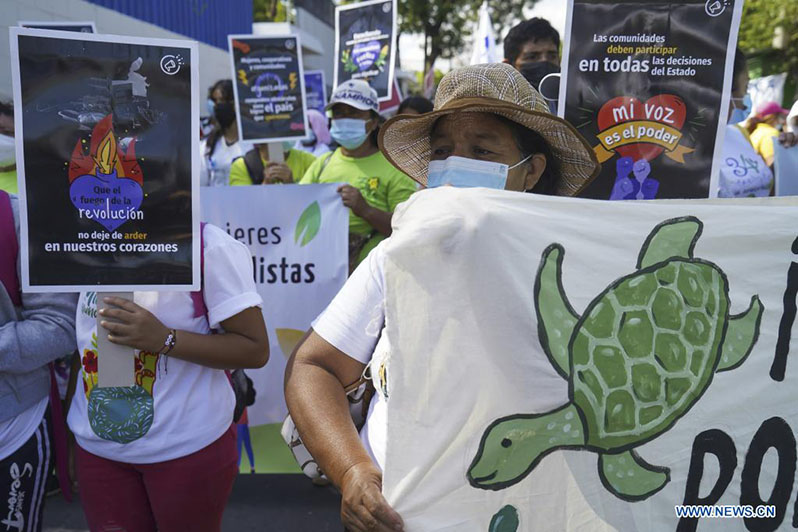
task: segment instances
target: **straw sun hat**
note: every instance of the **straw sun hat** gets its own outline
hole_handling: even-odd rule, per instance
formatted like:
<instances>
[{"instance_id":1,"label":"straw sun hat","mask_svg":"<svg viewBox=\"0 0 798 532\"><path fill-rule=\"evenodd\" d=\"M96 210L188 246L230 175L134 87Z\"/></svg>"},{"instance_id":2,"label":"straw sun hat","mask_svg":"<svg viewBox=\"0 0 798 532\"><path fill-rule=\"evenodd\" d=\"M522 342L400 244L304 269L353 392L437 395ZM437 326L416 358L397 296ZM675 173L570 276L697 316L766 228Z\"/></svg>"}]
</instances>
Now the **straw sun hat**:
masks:
<instances>
[{"instance_id":1,"label":"straw sun hat","mask_svg":"<svg viewBox=\"0 0 798 532\"><path fill-rule=\"evenodd\" d=\"M543 98L516 69L505 63L496 63L470 66L450 71L442 80L436 94L434 111L421 115L398 115L387 121L379 131L379 144L384 154L392 164L423 185L427 184L427 173L431 150L430 136L433 125L440 117L456 112L482 112L500 115L540 134L548 144L554 157L559 160L560 174L556 187L557 194L572 196L584 188L599 172L600 166L592 149L587 142L568 122L551 114Z\"/></svg>"}]
</instances>

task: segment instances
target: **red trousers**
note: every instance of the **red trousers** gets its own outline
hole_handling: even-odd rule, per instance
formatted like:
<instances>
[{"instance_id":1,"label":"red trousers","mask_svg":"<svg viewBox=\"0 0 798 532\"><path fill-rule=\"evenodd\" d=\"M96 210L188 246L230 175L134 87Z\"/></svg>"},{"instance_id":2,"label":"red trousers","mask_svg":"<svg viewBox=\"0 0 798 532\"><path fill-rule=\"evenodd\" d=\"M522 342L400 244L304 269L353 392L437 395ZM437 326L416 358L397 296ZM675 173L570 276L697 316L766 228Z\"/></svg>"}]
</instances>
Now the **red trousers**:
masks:
<instances>
[{"instance_id":1,"label":"red trousers","mask_svg":"<svg viewBox=\"0 0 798 532\"><path fill-rule=\"evenodd\" d=\"M220 530L222 517L238 468L235 425L231 425L230 430L212 444L190 455L167 461L149 464L130 464L105 459L92 454L76 445L76 459L80 496L89 527L92 532L176 532L180 531L203 532L216 532Z\"/></svg>"}]
</instances>

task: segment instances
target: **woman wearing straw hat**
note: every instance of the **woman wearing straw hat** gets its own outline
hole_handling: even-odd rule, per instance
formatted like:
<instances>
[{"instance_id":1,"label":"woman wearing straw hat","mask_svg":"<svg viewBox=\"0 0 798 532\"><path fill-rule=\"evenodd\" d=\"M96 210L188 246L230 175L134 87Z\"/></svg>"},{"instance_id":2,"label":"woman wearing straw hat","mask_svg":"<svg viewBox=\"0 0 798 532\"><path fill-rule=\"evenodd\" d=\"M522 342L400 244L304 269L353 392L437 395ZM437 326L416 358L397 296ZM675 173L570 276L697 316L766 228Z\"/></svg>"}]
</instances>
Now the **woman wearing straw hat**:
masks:
<instances>
[{"instance_id":1,"label":"woman wearing straw hat","mask_svg":"<svg viewBox=\"0 0 798 532\"><path fill-rule=\"evenodd\" d=\"M544 100L513 67L505 64L485 64L455 70L444 76L437 93L434 111L424 115L399 115L388 121L380 133L380 148L391 162L422 185L480 186L557 195L575 195L600 171L590 145L568 123L550 114ZM381 493L381 469L385 459L386 433L386 398L380 376L382 354L391 350L380 333L384 323L384 246L380 245L357 269L299 346L288 363L285 386L287 404L304 443L326 475L342 491L342 519L349 531L402 530L402 518L388 506ZM360 379L368 364L375 368L377 390L359 439L352 421L344 388Z\"/></svg>"}]
</instances>

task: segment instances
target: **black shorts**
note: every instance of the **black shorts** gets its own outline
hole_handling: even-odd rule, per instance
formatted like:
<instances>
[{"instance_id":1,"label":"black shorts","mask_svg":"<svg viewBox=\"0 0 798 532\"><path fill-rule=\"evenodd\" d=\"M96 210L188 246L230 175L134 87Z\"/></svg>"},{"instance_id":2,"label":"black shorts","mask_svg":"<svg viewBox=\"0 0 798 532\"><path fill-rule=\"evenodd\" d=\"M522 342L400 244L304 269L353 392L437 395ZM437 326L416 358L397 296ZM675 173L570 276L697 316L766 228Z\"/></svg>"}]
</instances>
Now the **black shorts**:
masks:
<instances>
[{"instance_id":1,"label":"black shorts","mask_svg":"<svg viewBox=\"0 0 798 532\"><path fill-rule=\"evenodd\" d=\"M49 409L34 433L19 449L0 462L0 531L19 532L39 532L42 527L42 513L46 483L54 462L50 431L51 421Z\"/></svg>"}]
</instances>

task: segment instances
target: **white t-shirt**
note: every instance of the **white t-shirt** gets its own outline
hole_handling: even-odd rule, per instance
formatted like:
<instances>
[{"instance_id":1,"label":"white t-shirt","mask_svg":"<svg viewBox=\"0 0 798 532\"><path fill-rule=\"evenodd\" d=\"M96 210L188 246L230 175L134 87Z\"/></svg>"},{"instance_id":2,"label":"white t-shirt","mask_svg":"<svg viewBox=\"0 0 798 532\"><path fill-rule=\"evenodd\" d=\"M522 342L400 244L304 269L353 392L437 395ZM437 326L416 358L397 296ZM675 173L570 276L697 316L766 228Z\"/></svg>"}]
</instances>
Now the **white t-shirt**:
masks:
<instances>
[{"instance_id":1,"label":"white t-shirt","mask_svg":"<svg viewBox=\"0 0 798 532\"><path fill-rule=\"evenodd\" d=\"M201 159L200 166L200 186L221 186L228 185L229 181L230 168L234 160L245 155L253 146L249 143L244 142L240 140L229 146L222 135L217 141L213 154L209 158L207 155L207 145L208 139L204 139L201 143L200 150Z\"/></svg>"},{"instance_id":2,"label":"white t-shirt","mask_svg":"<svg viewBox=\"0 0 798 532\"><path fill-rule=\"evenodd\" d=\"M786 120L786 130L794 133L798 133L798 128L792 126L793 123L798 116L798 100L796 100L792 106Z\"/></svg>"},{"instance_id":3,"label":"white t-shirt","mask_svg":"<svg viewBox=\"0 0 798 532\"><path fill-rule=\"evenodd\" d=\"M383 470L386 453L387 421L386 384L382 378L386 371L379 371L386 362L390 347L384 333L385 317L385 300L384 296L385 276L384 272L385 250L384 240L362 261L327 308L312 324L314 331L333 346L352 358L364 364L371 364L372 379L377 390L371 402L365 425L361 431L361 439L366 449L379 467Z\"/></svg>"},{"instance_id":4,"label":"white t-shirt","mask_svg":"<svg viewBox=\"0 0 798 532\"><path fill-rule=\"evenodd\" d=\"M718 196L722 198L761 197L769 196L773 181L773 175L764 160L754 149L751 143L736 125L729 125L726 129L726 135L723 147L723 156L720 171Z\"/></svg>"},{"instance_id":5,"label":"white t-shirt","mask_svg":"<svg viewBox=\"0 0 798 532\"><path fill-rule=\"evenodd\" d=\"M174 358L141 352L136 355L136 386L128 388L97 388L96 315L96 293L81 293L77 310L77 341L82 363L80 379L68 416L68 423L79 445L90 453L109 459L131 463L154 463L182 457L202 449L219 438L231 425L235 400L231 385L224 372ZM189 292L135 292L133 301L152 312L166 327L203 334L210 334L209 326L218 329L219 323L250 307L259 307L262 302L254 284L250 251L216 226L206 225L204 229L204 252L203 294L209 316L194 317L194 306Z\"/></svg>"},{"instance_id":6,"label":"white t-shirt","mask_svg":"<svg viewBox=\"0 0 798 532\"><path fill-rule=\"evenodd\" d=\"M0 462L15 452L31 438L43 419L49 400L48 396L14 417L0 423Z\"/></svg>"}]
</instances>

